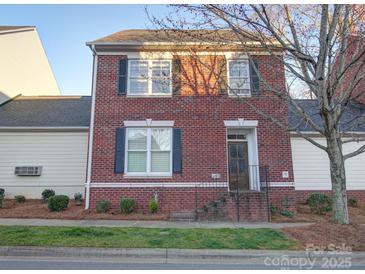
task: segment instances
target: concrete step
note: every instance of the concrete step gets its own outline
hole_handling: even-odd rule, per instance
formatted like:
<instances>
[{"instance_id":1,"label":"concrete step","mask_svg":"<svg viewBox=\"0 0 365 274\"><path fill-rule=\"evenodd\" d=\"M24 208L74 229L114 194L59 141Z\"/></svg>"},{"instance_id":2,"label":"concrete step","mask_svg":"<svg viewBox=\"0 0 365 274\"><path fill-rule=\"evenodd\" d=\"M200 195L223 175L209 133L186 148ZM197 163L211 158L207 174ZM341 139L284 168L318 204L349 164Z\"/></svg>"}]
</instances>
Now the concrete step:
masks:
<instances>
[{"instance_id":1,"label":"concrete step","mask_svg":"<svg viewBox=\"0 0 365 274\"><path fill-rule=\"evenodd\" d=\"M170 215L170 221L195 221L196 219L196 213L193 211L181 211L177 212L171 212Z\"/></svg>"}]
</instances>

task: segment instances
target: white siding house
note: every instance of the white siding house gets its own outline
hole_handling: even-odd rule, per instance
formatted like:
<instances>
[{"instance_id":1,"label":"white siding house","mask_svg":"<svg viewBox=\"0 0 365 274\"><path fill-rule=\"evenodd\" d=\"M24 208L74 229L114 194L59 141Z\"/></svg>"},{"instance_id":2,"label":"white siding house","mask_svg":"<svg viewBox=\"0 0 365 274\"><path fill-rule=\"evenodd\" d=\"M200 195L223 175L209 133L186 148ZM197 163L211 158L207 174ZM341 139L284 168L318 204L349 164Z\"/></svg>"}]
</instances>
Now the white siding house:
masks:
<instances>
[{"instance_id":1,"label":"white siding house","mask_svg":"<svg viewBox=\"0 0 365 274\"><path fill-rule=\"evenodd\" d=\"M0 104L5 101L14 97L20 94L29 96L38 95L61 95L58 86L42 44L35 27L31 26L0 26Z\"/></svg>"},{"instance_id":2,"label":"white siding house","mask_svg":"<svg viewBox=\"0 0 365 274\"><path fill-rule=\"evenodd\" d=\"M87 131L79 132L55 132L49 131L43 132L31 131L30 130L23 132L0 132L0 187L6 189L6 196L10 198L16 195L23 195L29 198L40 198L43 190L47 188L53 189L59 194L65 194L72 197L74 193L79 192L83 193L84 187L86 167L87 143ZM41 176L21 176L15 175L15 166L42 166Z\"/></svg>"},{"instance_id":3,"label":"white siding house","mask_svg":"<svg viewBox=\"0 0 365 274\"><path fill-rule=\"evenodd\" d=\"M331 190L331 182L328 155L324 151L302 138L298 137L291 137L291 141L295 186L296 190ZM349 159L345 162L347 182L347 190L365 190L365 153L359 155ZM354 150L364 144L364 142L357 143L353 143L345 144L343 149L345 154ZM318 143L325 144L324 138L314 138Z\"/></svg>"},{"instance_id":4,"label":"white siding house","mask_svg":"<svg viewBox=\"0 0 365 274\"><path fill-rule=\"evenodd\" d=\"M72 197L76 192L84 193L84 188L86 173L88 134L91 102L90 97L63 96L51 97L24 97L20 96L0 106L0 187L5 189L6 197L11 198L17 195L23 195L27 198L41 198L41 194L44 189L53 189L58 194L64 194ZM40 176L15 174L16 167L41 167Z\"/></svg>"},{"instance_id":5,"label":"white siding house","mask_svg":"<svg viewBox=\"0 0 365 274\"><path fill-rule=\"evenodd\" d=\"M291 138L291 143L295 188L297 191L310 191L331 190L331 183L329 161L327 154L322 150L299 136L293 132ZM345 161L347 190L365 190L365 152ZM360 120L357 119L365 116L365 105L357 102L352 102L347 104L340 121L340 129L344 132L355 132L365 137L365 124L361 124L354 127L353 123ZM291 127L299 129L302 133L307 134L313 139L321 144L326 145L326 140L313 130L289 105L289 123ZM318 113L318 100L297 100L297 102L318 126L322 127L322 120ZM352 142L343 144L343 153L346 154L355 150L365 144L365 142Z\"/></svg>"}]
</instances>

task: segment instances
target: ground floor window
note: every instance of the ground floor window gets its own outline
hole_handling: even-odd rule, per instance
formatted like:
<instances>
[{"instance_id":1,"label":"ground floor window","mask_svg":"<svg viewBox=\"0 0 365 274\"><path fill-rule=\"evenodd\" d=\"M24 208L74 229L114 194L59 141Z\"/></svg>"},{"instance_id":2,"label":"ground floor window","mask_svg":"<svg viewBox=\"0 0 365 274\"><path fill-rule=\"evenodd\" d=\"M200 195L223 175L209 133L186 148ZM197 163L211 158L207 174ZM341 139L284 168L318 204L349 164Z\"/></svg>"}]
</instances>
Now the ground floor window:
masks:
<instances>
[{"instance_id":1,"label":"ground floor window","mask_svg":"<svg viewBox=\"0 0 365 274\"><path fill-rule=\"evenodd\" d=\"M172 163L172 128L127 128L126 148L126 173L132 175L171 175Z\"/></svg>"}]
</instances>

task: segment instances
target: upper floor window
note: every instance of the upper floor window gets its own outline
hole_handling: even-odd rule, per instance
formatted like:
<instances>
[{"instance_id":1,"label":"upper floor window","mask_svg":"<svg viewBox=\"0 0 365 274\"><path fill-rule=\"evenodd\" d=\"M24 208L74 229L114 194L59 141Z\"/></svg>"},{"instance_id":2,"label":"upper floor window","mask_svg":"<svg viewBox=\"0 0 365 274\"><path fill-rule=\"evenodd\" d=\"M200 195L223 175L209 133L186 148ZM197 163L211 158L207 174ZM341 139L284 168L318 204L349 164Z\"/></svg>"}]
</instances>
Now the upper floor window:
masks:
<instances>
[{"instance_id":1,"label":"upper floor window","mask_svg":"<svg viewBox=\"0 0 365 274\"><path fill-rule=\"evenodd\" d=\"M158 95L172 95L171 74L171 60L129 60L128 95L139 95L143 96Z\"/></svg>"},{"instance_id":2,"label":"upper floor window","mask_svg":"<svg viewBox=\"0 0 365 274\"><path fill-rule=\"evenodd\" d=\"M228 63L228 77L229 95L247 96L251 96L250 83L250 77L249 60L243 60L237 59L239 60L229 60Z\"/></svg>"}]
</instances>

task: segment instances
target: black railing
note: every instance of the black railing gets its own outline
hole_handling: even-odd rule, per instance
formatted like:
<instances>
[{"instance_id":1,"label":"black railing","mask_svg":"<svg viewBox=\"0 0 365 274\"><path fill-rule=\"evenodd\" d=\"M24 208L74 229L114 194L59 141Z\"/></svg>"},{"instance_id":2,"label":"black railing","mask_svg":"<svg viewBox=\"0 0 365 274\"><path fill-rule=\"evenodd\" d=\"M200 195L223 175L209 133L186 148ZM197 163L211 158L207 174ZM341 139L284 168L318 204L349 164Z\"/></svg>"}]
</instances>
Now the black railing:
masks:
<instances>
[{"instance_id":1,"label":"black railing","mask_svg":"<svg viewBox=\"0 0 365 274\"><path fill-rule=\"evenodd\" d=\"M216 206L219 210L220 203L227 199L233 200L233 206L236 212L232 212L232 203L231 201L230 214L231 220L235 214L237 219L235 220L240 221L242 214L244 217L248 210L257 210L252 208L246 203L250 203L250 199L247 197L259 197L261 206L266 208L259 208L267 212L267 220L271 221L270 201L269 168L268 166L249 165L250 166L243 167L238 174L232 174L237 177L228 176L228 182L204 182L196 185L195 190L195 209L197 219L202 210L211 211ZM242 201L245 204L241 204Z\"/></svg>"}]
</instances>

